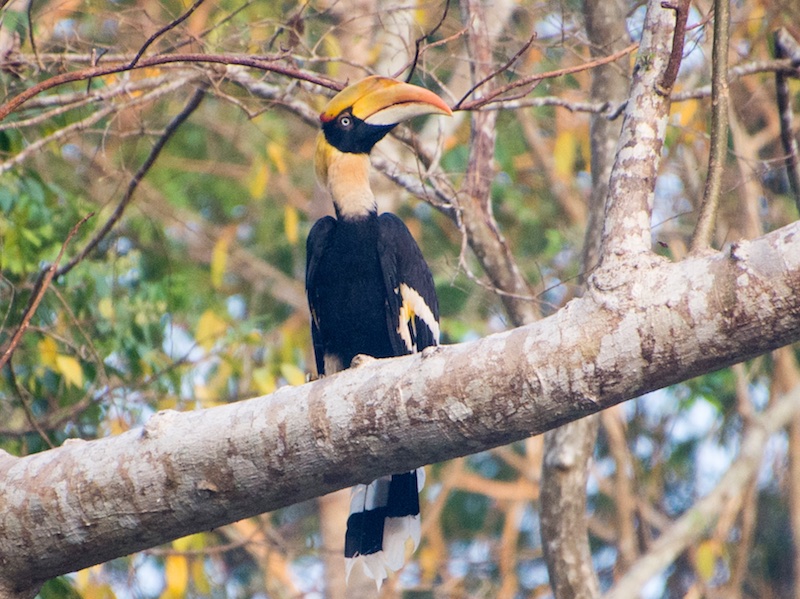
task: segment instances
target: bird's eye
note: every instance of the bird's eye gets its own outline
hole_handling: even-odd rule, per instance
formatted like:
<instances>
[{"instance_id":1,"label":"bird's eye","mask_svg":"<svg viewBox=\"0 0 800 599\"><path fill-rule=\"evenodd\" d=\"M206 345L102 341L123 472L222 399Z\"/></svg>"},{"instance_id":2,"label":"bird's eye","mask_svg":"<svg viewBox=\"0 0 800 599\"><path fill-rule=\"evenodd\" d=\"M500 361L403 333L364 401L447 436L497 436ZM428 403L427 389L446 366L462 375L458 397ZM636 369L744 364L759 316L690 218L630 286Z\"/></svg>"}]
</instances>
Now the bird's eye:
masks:
<instances>
[{"instance_id":1,"label":"bird's eye","mask_svg":"<svg viewBox=\"0 0 800 599\"><path fill-rule=\"evenodd\" d=\"M343 128L347 129L351 127L353 123L352 117L348 114L343 114L338 117L338 124Z\"/></svg>"}]
</instances>

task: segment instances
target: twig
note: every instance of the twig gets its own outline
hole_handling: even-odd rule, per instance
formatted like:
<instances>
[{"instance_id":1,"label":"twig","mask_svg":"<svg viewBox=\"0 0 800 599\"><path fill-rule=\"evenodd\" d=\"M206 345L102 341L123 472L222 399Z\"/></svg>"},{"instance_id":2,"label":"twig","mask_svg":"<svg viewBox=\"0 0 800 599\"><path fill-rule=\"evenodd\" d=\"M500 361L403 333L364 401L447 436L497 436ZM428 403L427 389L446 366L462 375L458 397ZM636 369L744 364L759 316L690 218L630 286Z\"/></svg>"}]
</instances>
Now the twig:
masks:
<instances>
[{"instance_id":1,"label":"twig","mask_svg":"<svg viewBox=\"0 0 800 599\"><path fill-rule=\"evenodd\" d=\"M699 218L690 245L690 251L694 253L709 247L711 242L718 208L722 176L727 151L728 129L728 65L729 23L730 19L729 0L715 0L714 36L712 54L712 111L708 174L706 178Z\"/></svg>"},{"instance_id":2,"label":"twig","mask_svg":"<svg viewBox=\"0 0 800 599\"><path fill-rule=\"evenodd\" d=\"M161 28L148 38L128 65L128 69L134 68L139 60L150 46L161 36L181 23L189 17L199 6L205 0L195 0L194 4L183 14Z\"/></svg>"},{"instance_id":3,"label":"twig","mask_svg":"<svg viewBox=\"0 0 800 599\"><path fill-rule=\"evenodd\" d=\"M249 7L255 0L247 0L229 14L196 35L167 47L163 52L173 52L197 40L203 38L232 19L241 12Z\"/></svg>"},{"instance_id":4,"label":"twig","mask_svg":"<svg viewBox=\"0 0 800 599\"><path fill-rule=\"evenodd\" d=\"M784 159L789 183L798 211L800 211L800 161L797 141L792 131L793 115L792 104L788 87L788 76L779 70L775 72L776 83L776 94L781 130L781 140L785 155ZM774 32L775 53L776 59L789 58L793 59L793 63L800 64L800 47L784 27Z\"/></svg>"},{"instance_id":5,"label":"twig","mask_svg":"<svg viewBox=\"0 0 800 599\"><path fill-rule=\"evenodd\" d=\"M686 29L686 25L689 9L690 0L679 0L678 5L668 1L662 2L661 6L666 9L670 9L676 11L676 21L673 36L672 48L667 66L661 79L656 86L656 90L660 95L668 96L671 92L677 77L680 67L682 61Z\"/></svg>"},{"instance_id":6,"label":"twig","mask_svg":"<svg viewBox=\"0 0 800 599\"><path fill-rule=\"evenodd\" d=\"M188 53L186 54L170 54L140 59L133 68L138 69L177 63L211 63L227 65L240 65L276 73L308 82L337 91L342 89L342 85L326 77L291 67L277 64L284 56L261 57L240 55ZM92 66L51 77L27 89L0 106L0 122L27 101L42 92L64 84L131 70L128 63L110 63Z\"/></svg>"},{"instance_id":7,"label":"twig","mask_svg":"<svg viewBox=\"0 0 800 599\"><path fill-rule=\"evenodd\" d=\"M34 56L40 70L45 70L39 57L37 48L33 31L33 25L32 12L34 0L29 0L27 5L26 14L28 22L28 32L29 42L31 46L31 50Z\"/></svg>"},{"instance_id":8,"label":"twig","mask_svg":"<svg viewBox=\"0 0 800 599\"><path fill-rule=\"evenodd\" d=\"M130 181L123 197L110 217L84 248L68 263L58 271L57 275L62 276L68 272L88 255L110 231L120 218L132 198L134 192L143 178L151 167L167 142L179 127L192 113L199 105L205 94L205 87L199 87L179 114L175 116L165 129L163 134L156 142L147 158L134 175Z\"/></svg>"},{"instance_id":9,"label":"twig","mask_svg":"<svg viewBox=\"0 0 800 599\"><path fill-rule=\"evenodd\" d=\"M80 227L90 218L94 215L94 212L90 212L75 224L66 237L54 262L44 270L40 274L34 286L31 298L26 308L21 321L17 329L12 336L7 346L0 357L0 368L2 368L9 360L13 352L18 345L41 301L47 289L55 274L59 263L64 253L67 246Z\"/></svg>"},{"instance_id":10,"label":"twig","mask_svg":"<svg viewBox=\"0 0 800 599\"><path fill-rule=\"evenodd\" d=\"M406 78L406 82L410 82L416 68L417 63L421 55L421 46L423 41L437 32L443 24L448 14L450 5L450 0L446 0L443 12L438 22L433 28L432 30L422 35L415 40L415 52L410 64L411 68ZM405 65L402 69L393 76L396 77L409 65Z\"/></svg>"},{"instance_id":11,"label":"twig","mask_svg":"<svg viewBox=\"0 0 800 599\"><path fill-rule=\"evenodd\" d=\"M536 32L534 32L518 51L503 65L489 74L473 85L471 87L454 106L454 109L459 109L470 95L471 95L479 88L502 73L507 71L530 47L536 38Z\"/></svg>"},{"instance_id":12,"label":"twig","mask_svg":"<svg viewBox=\"0 0 800 599\"><path fill-rule=\"evenodd\" d=\"M457 104L455 108L459 110L474 110L495 102L503 101L501 96L513 90L544 79L555 78L583 71L613 62L629 54L638 48L638 43L633 43L627 47L609 56L584 63L580 65L533 75L525 77L494 90L482 98L472 101L464 101ZM0 120L2 117L2 112L0 112Z\"/></svg>"},{"instance_id":13,"label":"twig","mask_svg":"<svg viewBox=\"0 0 800 599\"><path fill-rule=\"evenodd\" d=\"M38 125L64 113L84 106L113 98L117 96L143 90L148 90L175 80L175 75L162 75L162 76L135 81L125 80L116 85L110 85L105 88L91 91L88 95L84 92L49 96L52 102L42 103L41 107L57 106L50 110L37 114L36 116L11 122L0 123L0 131L11 129L18 129ZM35 102L31 102L27 105L28 109Z\"/></svg>"},{"instance_id":14,"label":"twig","mask_svg":"<svg viewBox=\"0 0 800 599\"><path fill-rule=\"evenodd\" d=\"M93 125L110 114L120 109L118 105L110 104L85 118L57 130L51 134L41 138L30 144L7 161L0 163L0 175L21 163L44 146L54 141L62 140L73 132L83 130ZM179 88L186 83L187 79L173 79L172 82L162 88L151 91L126 103L126 107L140 105Z\"/></svg>"},{"instance_id":15,"label":"twig","mask_svg":"<svg viewBox=\"0 0 800 599\"><path fill-rule=\"evenodd\" d=\"M9 380L10 386L22 407L29 424L39 435L51 450L55 446L45 431L37 421L35 416L32 411L27 399L24 396L20 388L13 369L11 361L4 367Z\"/></svg>"}]
</instances>

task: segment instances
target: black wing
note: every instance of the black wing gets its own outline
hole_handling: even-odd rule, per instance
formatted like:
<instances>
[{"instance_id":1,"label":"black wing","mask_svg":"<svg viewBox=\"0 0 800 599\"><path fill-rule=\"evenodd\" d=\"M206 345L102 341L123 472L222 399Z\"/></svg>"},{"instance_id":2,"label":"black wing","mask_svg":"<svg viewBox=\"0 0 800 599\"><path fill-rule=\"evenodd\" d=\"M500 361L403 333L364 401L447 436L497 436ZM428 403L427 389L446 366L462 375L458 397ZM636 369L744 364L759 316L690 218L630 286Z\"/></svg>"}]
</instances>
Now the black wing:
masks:
<instances>
[{"instance_id":1,"label":"black wing","mask_svg":"<svg viewBox=\"0 0 800 599\"><path fill-rule=\"evenodd\" d=\"M318 376L324 375L324 348L322 342L317 312L317 292L314 282L317 267L328 243L328 239L336 225L336 219L327 215L316 222L309 233L306 246L307 255L306 276L306 291L311 317L311 331Z\"/></svg>"},{"instance_id":2,"label":"black wing","mask_svg":"<svg viewBox=\"0 0 800 599\"><path fill-rule=\"evenodd\" d=\"M393 347L397 355L412 353L439 343L439 307L431 272L418 246L402 220L389 212L379 215L378 249L387 296L387 323Z\"/></svg>"}]
</instances>

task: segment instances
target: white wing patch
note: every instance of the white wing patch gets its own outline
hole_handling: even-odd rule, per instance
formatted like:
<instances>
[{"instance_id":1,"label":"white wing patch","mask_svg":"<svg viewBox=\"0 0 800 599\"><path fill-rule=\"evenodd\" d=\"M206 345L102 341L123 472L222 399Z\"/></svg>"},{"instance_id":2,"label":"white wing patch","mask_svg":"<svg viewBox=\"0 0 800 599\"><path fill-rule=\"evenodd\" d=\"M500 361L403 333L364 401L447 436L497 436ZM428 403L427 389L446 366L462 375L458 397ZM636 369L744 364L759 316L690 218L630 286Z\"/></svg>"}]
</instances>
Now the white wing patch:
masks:
<instances>
[{"instance_id":1,"label":"white wing patch","mask_svg":"<svg viewBox=\"0 0 800 599\"><path fill-rule=\"evenodd\" d=\"M414 317L419 318L429 329L438 345L440 334L439 325L432 311L420 294L405 283L401 283L399 289L402 301L399 316L397 331L409 351L413 353L418 350L410 332L416 325Z\"/></svg>"}]
</instances>

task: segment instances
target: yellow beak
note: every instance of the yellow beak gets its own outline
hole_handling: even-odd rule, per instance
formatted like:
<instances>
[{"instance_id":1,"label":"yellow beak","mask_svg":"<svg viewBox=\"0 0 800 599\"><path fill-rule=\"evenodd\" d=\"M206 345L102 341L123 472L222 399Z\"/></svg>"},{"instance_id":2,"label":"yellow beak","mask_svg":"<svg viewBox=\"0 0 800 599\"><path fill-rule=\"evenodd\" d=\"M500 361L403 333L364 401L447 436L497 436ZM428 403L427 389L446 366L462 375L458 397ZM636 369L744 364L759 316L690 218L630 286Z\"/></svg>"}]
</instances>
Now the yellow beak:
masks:
<instances>
[{"instance_id":1,"label":"yellow beak","mask_svg":"<svg viewBox=\"0 0 800 599\"><path fill-rule=\"evenodd\" d=\"M331 100L320 115L320 119L323 123L333 120L343 111L350 108L353 116L369 124L382 126L393 125L416 116L427 114L436 114L451 115L452 111L440 97L427 89L385 77L370 76L342 90Z\"/></svg>"}]
</instances>

